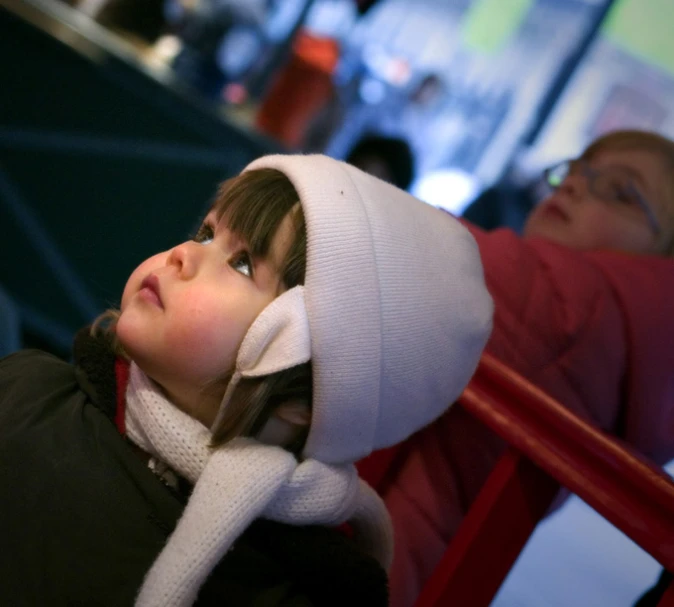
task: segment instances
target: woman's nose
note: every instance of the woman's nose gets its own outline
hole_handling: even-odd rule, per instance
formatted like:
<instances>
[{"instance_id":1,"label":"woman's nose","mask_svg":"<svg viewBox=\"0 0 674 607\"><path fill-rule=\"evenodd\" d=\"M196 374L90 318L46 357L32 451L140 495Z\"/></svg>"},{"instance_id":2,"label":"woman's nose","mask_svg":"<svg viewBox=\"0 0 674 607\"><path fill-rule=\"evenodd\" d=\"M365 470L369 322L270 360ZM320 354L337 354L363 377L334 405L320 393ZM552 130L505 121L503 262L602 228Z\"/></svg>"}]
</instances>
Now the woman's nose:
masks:
<instances>
[{"instance_id":1,"label":"woman's nose","mask_svg":"<svg viewBox=\"0 0 674 607\"><path fill-rule=\"evenodd\" d=\"M187 241L177 246L170 250L167 260L167 264L175 267L178 271L180 277L185 279L190 278L195 275L197 270L199 261L198 259L199 255L200 245L192 241Z\"/></svg>"}]
</instances>

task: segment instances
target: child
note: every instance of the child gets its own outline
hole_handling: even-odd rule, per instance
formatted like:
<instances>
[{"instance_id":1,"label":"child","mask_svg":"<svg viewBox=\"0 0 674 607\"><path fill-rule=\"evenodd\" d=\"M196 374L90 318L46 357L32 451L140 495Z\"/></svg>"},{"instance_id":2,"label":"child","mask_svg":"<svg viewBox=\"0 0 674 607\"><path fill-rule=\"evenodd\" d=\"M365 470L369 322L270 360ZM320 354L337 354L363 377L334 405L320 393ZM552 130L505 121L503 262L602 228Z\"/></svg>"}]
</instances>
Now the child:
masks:
<instances>
[{"instance_id":1,"label":"child","mask_svg":"<svg viewBox=\"0 0 674 607\"><path fill-rule=\"evenodd\" d=\"M556 190L530 214L522 239L506 228L487 233L468 225L480 248L488 287L495 301L494 329L486 350L578 414L623 439L661 465L674 458L674 316L672 312L674 290L674 143L653 133L623 131L607 135L590 145L577 161L565 163L548 172L548 181ZM504 448L502 441L459 407L454 407L408 441L384 485L379 487L395 526L396 548L391 577L392 605L411 605Z\"/></svg>"},{"instance_id":2,"label":"child","mask_svg":"<svg viewBox=\"0 0 674 607\"><path fill-rule=\"evenodd\" d=\"M457 397L473 373L490 331L492 310L475 241L457 220L346 164L320 156L270 156L255 162L237 177L225 183L195 238L146 260L130 276L108 332L77 336L74 367L38 351L21 352L0 362L0 538L0 594L7 605L186 605L193 604L262 605L386 605L386 575L392 554L390 521L380 498L357 478L352 462L403 439L437 417ZM353 543L339 531L316 526L347 522Z\"/></svg>"}]
</instances>

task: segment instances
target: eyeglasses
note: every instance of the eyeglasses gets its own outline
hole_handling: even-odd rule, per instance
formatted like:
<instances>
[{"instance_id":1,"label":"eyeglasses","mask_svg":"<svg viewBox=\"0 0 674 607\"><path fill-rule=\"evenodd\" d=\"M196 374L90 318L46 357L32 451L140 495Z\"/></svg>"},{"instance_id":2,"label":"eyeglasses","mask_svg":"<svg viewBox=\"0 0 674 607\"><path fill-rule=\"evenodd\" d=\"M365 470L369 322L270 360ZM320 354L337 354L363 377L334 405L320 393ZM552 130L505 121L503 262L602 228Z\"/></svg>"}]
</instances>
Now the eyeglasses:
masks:
<instances>
[{"instance_id":1,"label":"eyeglasses","mask_svg":"<svg viewBox=\"0 0 674 607\"><path fill-rule=\"evenodd\" d=\"M569 175L582 175L586 180L588 191L598 199L610 204L615 207L629 210L630 208L644 212L652 229L656 234L660 232L660 225L650 205L637 189L629 175L618 168L609 168L598 170L591 168L587 162L582 160L565 160L543 171L543 177L547 185L553 190L558 189Z\"/></svg>"}]
</instances>

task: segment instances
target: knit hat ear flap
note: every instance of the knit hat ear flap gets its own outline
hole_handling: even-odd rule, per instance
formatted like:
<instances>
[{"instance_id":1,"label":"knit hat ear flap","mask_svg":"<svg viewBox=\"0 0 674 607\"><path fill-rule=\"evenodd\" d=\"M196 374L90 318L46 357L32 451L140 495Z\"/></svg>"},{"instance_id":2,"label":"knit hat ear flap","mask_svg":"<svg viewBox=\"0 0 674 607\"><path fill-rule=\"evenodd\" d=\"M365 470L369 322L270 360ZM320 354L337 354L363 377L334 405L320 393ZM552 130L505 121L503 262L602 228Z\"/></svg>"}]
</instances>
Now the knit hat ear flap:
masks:
<instances>
[{"instance_id":1,"label":"knit hat ear flap","mask_svg":"<svg viewBox=\"0 0 674 607\"><path fill-rule=\"evenodd\" d=\"M249 329L238 352L235 371L230 381L211 429L213 431L218 427L237 384L242 377L261 377L308 362L311 358L310 332L303 286L296 286L273 300L258 316Z\"/></svg>"}]
</instances>

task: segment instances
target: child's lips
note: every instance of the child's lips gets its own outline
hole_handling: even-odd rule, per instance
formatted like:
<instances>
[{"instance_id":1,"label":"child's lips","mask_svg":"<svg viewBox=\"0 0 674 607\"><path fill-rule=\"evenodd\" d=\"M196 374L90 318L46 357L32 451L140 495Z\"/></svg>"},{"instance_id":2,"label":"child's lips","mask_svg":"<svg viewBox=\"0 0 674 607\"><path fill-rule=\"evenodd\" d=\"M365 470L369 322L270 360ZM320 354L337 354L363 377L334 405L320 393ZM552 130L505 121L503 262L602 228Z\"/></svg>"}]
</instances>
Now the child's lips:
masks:
<instances>
[{"instance_id":1,"label":"child's lips","mask_svg":"<svg viewBox=\"0 0 674 607\"><path fill-rule=\"evenodd\" d=\"M560 204L554 201L549 201L551 202L544 203L541 208L541 212L546 216L562 220L568 222L570 218L568 214Z\"/></svg>"},{"instance_id":2,"label":"child's lips","mask_svg":"<svg viewBox=\"0 0 674 607\"><path fill-rule=\"evenodd\" d=\"M157 306L163 309L163 303L161 297L159 282L158 278L154 274L150 274L142 281L139 293L143 298Z\"/></svg>"}]
</instances>

